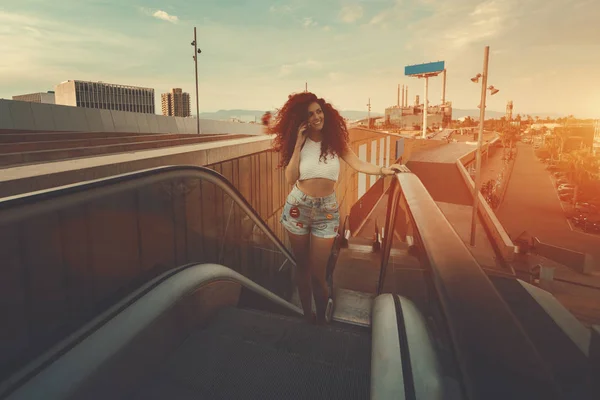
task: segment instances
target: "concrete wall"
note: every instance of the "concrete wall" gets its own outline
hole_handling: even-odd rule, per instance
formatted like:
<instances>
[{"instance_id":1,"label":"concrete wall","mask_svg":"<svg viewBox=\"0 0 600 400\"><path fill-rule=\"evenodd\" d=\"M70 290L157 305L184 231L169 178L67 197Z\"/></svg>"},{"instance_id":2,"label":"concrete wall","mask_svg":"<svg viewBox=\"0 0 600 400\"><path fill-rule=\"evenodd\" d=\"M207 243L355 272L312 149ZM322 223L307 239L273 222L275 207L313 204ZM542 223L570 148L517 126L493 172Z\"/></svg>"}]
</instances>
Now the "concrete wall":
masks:
<instances>
[{"instance_id":1,"label":"concrete wall","mask_svg":"<svg viewBox=\"0 0 600 400\"><path fill-rule=\"evenodd\" d=\"M88 108L33 103L0 99L0 129L52 131L112 132L195 134L197 130L196 118L169 117L160 115ZM200 129L202 134L214 134L221 133L256 135L264 135L263 126L258 124L247 124L223 121L200 119Z\"/></svg>"},{"instance_id":2,"label":"concrete wall","mask_svg":"<svg viewBox=\"0 0 600 400\"><path fill-rule=\"evenodd\" d=\"M536 237L534 240L535 253L561 264L569 267L581 273L590 273L593 269L593 265L594 261L592 255L578 252L561 247L547 244L542 242Z\"/></svg>"}]
</instances>

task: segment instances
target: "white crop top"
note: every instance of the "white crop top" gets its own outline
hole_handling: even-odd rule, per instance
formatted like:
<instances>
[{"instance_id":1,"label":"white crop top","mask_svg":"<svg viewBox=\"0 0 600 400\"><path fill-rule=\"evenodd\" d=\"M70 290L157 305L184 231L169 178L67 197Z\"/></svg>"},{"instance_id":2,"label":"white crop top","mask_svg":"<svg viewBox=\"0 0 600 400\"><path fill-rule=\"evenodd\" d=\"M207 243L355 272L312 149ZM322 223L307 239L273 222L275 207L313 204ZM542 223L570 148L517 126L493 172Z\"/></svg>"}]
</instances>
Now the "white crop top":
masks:
<instances>
[{"instance_id":1,"label":"white crop top","mask_svg":"<svg viewBox=\"0 0 600 400\"><path fill-rule=\"evenodd\" d=\"M298 180L300 181L314 178L325 178L333 181L337 181L339 176L340 164L338 156L327 154L326 157L327 163L325 163L320 159L321 149L321 143L312 141L310 138L307 138L301 151L300 157L299 168L300 176Z\"/></svg>"}]
</instances>

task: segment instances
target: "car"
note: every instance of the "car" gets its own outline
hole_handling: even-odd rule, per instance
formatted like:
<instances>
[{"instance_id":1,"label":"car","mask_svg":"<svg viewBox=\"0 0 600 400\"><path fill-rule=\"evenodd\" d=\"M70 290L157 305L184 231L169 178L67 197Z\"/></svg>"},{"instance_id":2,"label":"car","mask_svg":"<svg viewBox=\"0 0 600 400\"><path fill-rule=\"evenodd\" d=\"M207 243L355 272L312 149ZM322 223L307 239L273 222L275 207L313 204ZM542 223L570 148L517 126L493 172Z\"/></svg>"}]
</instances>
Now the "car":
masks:
<instances>
[{"instance_id":1,"label":"car","mask_svg":"<svg viewBox=\"0 0 600 400\"><path fill-rule=\"evenodd\" d=\"M556 184L557 188L561 186L561 185L570 184L569 180L563 178L556 180Z\"/></svg>"},{"instance_id":2,"label":"car","mask_svg":"<svg viewBox=\"0 0 600 400\"><path fill-rule=\"evenodd\" d=\"M559 194L564 193L574 193L574 188L572 187L560 187L556 189Z\"/></svg>"},{"instance_id":3,"label":"car","mask_svg":"<svg viewBox=\"0 0 600 400\"><path fill-rule=\"evenodd\" d=\"M553 173L556 178L559 179L566 179L568 177L568 173L563 171L558 171Z\"/></svg>"},{"instance_id":4,"label":"car","mask_svg":"<svg viewBox=\"0 0 600 400\"><path fill-rule=\"evenodd\" d=\"M576 187L572 184L561 184L556 188L560 191L561 190L566 190L566 189L570 190L574 190L575 188Z\"/></svg>"},{"instance_id":5,"label":"car","mask_svg":"<svg viewBox=\"0 0 600 400\"><path fill-rule=\"evenodd\" d=\"M559 199L562 201L572 201L574 193L572 192L561 192L563 193L559 193Z\"/></svg>"},{"instance_id":6,"label":"car","mask_svg":"<svg viewBox=\"0 0 600 400\"><path fill-rule=\"evenodd\" d=\"M575 206L575 211L579 213L586 213L595 214L598 212L598 208L594 205L586 202L577 202Z\"/></svg>"}]
</instances>

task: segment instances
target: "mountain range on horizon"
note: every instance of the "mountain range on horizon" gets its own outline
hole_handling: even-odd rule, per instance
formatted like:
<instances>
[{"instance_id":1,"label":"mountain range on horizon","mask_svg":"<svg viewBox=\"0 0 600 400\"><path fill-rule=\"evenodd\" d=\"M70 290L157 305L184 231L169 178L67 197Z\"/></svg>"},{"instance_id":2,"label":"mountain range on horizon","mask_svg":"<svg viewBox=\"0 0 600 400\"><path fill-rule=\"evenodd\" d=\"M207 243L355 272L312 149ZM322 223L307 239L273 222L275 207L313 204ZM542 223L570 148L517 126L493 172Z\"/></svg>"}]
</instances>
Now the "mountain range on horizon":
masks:
<instances>
[{"instance_id":1,"label":"mountain range on horizon","mask_svg":"<svg viewBox=\"0 0 600 400\"><path fill-rule=\"evenodd\" d=\"M200 112L200 119L227 120L232 118L236 118L242 121L248 122L255 121L260 122L262 116L264 115L265 111L261 110L232 109L230 110L219 110L215 112ZM480 112L479 109L453 109L452 119L458 119L463 118L468 116L475 119L479 119ZM339 112L343 117L349 120L356 120L368 117L368 111L343 110ZM544 118L548 117L553 118L568 116L556 113L520 113L523 118L530 114L533 118L537 117ZM491 118L500 118L506 114L503 112L490 110L486 110L486 119ZM371 116L383 116L383 113L371 112ZM513 113L514 116L518 115L519 113Z\"/></svg>"}]
</instances>

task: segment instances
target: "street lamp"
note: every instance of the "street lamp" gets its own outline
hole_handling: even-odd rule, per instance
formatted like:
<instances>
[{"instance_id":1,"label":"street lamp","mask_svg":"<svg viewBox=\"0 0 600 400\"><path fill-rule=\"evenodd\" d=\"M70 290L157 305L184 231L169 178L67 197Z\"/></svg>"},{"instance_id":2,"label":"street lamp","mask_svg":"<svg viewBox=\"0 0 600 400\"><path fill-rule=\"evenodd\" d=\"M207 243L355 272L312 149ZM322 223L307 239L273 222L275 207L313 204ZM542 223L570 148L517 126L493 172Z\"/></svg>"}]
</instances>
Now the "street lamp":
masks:
<instances>
[{"instance_id":1,"label":"street lamp","mask_svg":"<svg viewBox=\"0 0 600 400\"><path fill-rule=\"evenodd\" d=\"M194 27L194 39L191 43L192 46L194 46L194 53L193 57L195 64L195 71L196 93L196 99L197 119L197 134L200 134L199 114L198 91L198 75L197 58L197 54L201 54L201 50L197 48L196 27Z\"/></svg>"},{"instance_id":2,"label":"street lamp","mask_svg":"<svg viewBox=\"0 0 600 400\"><path fill-rule=\"evenodd\" d=\"M370 123L370 116L371 106L370 99L369 97L369 102L366 104L368 108L368 117L367 126L369 130L371 128Z\"/></svg>"},{"instance_id":3,"label":"street lamp","mask_svg":"<svg viewBox=\"0 0 600 400\"><path fill-rule=\"evenodd\" d=\"M471 246L475 246L475 242L476 222L478 209L479 195L479 189L481 186L481 150L483 135L483 129L485 117L486 98L487 90L490 90L492 96L500 91L493 86L487 86L489 51L489 46L486 46L484 52L483 74L479 73L470 80L473 82L478 84L480 77L482 80L481 92L480 113L479 136L478 138L476 158L476 170L475 183L473 193L473 202L472 219L470 243Z\"/></svg>"}]
</instances>

